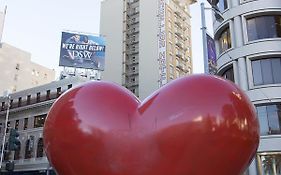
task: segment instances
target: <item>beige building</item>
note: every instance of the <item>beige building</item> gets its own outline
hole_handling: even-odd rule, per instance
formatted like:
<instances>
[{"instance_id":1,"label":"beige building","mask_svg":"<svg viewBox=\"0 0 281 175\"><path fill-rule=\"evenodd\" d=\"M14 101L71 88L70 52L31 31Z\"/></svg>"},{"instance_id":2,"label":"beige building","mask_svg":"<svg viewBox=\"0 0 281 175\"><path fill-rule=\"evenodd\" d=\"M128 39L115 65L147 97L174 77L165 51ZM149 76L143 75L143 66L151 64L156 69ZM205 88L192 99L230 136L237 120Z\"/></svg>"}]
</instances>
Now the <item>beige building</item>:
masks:
<instances>
[{"instance_id":1,"label":"beige building","mask_svg":"<svg viewBox=\"0 0 281 175\"><path fill-rule=\"evenodd\" d=\"M55 70L47 68L38 64L31 62L31 54L8 44L2 42L0 50L0 68L1 72L0 77L0 97L4 91L8 90L14 92L25 89L51 82L55 79Z\"/></svg>"},{"instance_id":2,"label":"beige building","mask_svg":"<svg viewBox=\"0 0 281 175\"><path fill-rule=\"evenodd\" d=\"M137 96L143 99L160 87L172 80L192 73L191 33L189 4L196 2L196 0L130 0L117 1L115 0L103 0L101 6L101 16L100 33L105 36L107 49L105 60L105 69L101 79L115 82L126 87L130 90Z\"/></svg>"}]
</instances>

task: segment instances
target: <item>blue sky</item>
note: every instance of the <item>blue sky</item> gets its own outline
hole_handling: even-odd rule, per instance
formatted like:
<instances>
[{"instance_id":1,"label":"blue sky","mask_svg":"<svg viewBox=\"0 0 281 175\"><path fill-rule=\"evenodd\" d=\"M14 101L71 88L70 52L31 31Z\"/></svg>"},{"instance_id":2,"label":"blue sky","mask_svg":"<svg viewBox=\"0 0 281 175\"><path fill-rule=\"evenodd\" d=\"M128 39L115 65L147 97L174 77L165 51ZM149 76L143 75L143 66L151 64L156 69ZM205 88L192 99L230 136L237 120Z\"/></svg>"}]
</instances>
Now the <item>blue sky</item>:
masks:
<instances>
[{"instance_id":1,"label":"blue sky","mask_svg":"<svg viewBox=\"0 0 281 175\"><path fill-rule=\"evenodd\" d=\"M26 51L32 53L32 61L52 69L61 70L58 65L59 61L59 55L61 32L66 30L97 34L99 33L100 0L81 0L77 1L71 0L2 0L0 3L1 9L4 9L4 5L8 6L4 29L2 41ZM199 0L196 4L191 5L192 25L192 35L194 72L199 73L203 72L202 40L200 26L201 28L200 2L207 2L204 0ZM212 33L211 11L206 9L206 19L209 32Z\"/></svg>"}]
</instances>

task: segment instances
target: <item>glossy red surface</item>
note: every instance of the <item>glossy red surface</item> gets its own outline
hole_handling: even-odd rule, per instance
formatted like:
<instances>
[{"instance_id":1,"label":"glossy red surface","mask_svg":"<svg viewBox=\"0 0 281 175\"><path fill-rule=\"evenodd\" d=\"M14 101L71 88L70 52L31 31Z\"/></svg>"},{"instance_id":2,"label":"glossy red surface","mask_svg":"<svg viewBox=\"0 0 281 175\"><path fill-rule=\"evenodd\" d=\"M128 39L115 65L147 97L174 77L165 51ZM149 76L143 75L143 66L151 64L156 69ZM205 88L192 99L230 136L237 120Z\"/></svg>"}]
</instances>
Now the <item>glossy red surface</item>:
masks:
<instances>
[{"instance_id":1,"label":"glossy red surface","mask_svg":"<svg viewBox=\"0 0 281 175\"><path fill-rule=\"evenodd\" d=\"M106 82L90 82L67 92L58 99L52 107L45 122L44 133L44 142L48 158L51 163L60 175L238 175L243 172L255 154L259 141L259 127L253 106L244 93L233 84L222 79L204 75L195 75L176 80L157 91L143 102L139 102L136 97L127 90L114 84Z\"/></svg>"}]
</instances>

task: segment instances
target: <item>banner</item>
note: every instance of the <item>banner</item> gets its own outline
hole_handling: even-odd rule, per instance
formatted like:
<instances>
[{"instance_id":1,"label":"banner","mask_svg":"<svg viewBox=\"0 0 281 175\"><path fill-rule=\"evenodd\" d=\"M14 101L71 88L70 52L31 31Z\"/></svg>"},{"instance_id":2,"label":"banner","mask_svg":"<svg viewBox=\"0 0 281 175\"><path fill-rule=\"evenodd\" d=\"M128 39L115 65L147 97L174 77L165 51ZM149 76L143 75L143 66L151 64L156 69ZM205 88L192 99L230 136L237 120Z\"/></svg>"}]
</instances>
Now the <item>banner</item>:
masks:
<instances>
[{"instance_id":1,"label":"banner","mask_svg":"<svg viewBox=\"0 0 281 175\"><path fill-rule=\"evenodd\" d=\"M207 34L206 35L207 39L207 43L208 57L208 61L209 73L212 74L216 74L217 70L217 63L216 52L215 43L214 39Z\"/></svg>"},{"instance_id":2,"label":"banner","mask_svg":"<svg viewBox=\"0 0 281 175\"><path fill-rule=\"evenodd\" d=\"M167 75L166 56L166 43L165 18L165 0L158 0L158 53L159 71L159 87L161 87L167 83Z\"/></svg>"},{"instance_id":3,"label":"banner","mask_svg":"<svg viewBox=\"0 0 281 175\"><path fill-rule=\"evenodd\" d=\"M103 37L73 33L62 32L61 46L60 51L60 57L59 66L73 67L80 68L91 69L100 70L104 70L105 58L105 42Z\"/></svg>"}]
</instances>

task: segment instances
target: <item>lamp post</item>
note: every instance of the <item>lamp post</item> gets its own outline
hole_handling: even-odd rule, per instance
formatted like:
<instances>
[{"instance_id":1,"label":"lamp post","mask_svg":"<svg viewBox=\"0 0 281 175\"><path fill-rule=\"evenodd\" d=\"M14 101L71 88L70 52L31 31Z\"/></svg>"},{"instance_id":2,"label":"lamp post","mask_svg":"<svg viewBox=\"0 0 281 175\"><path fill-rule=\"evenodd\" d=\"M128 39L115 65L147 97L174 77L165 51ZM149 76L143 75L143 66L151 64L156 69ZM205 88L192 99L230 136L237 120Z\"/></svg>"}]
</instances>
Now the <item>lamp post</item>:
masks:
<instances>
[{"instance_id":1,"label":"lamp post","mask_svg":"<svg viewBox=\"0 0 281 175\"><path fill-rule=\"evenodd\" d=\"M215 13L215 17L218 21L222 22L224 19L219 10L213 3L211 8L205 8L205 5L203 1L200 5L201 5L201 26L202 34L203 50L204 68L204 72L205 74L209 74L208 54L207 41L207 31L205 15L205 10L211 10Z\"/></svg>"},{"instance_id":2,"label":"lamp post","mask_svg":"<svg viewBox=\"0 0 281 175\"><path fill-rule=\"evenodd\" d=\"M206 31L207 30L205 16L205 5L203 2L199 5L201 5L201 23L202 27L201 25L202 34L203 50L204 67L204 72L205 74L209 74L208 57L207 52L208 52L207 48L207 44Z\"/></svg>"},{"instance_id":3,"label":"lamp post","mask_svg":"<svg viewBox=\"0 0 281 175\"><path fill-rule=\"evenodd\" d=\"M7 133L7 131L8 125L7 127L9 114L10 106L10 96L9 92L6 92L5 98L6 97L8 101L6 113L5 123L4 128L5 128L4 130L4 134L2 142L1 156L0 159L0 171L1 171L4 154L5 146L5 141Z\"/></svg>"}]
</instances>

